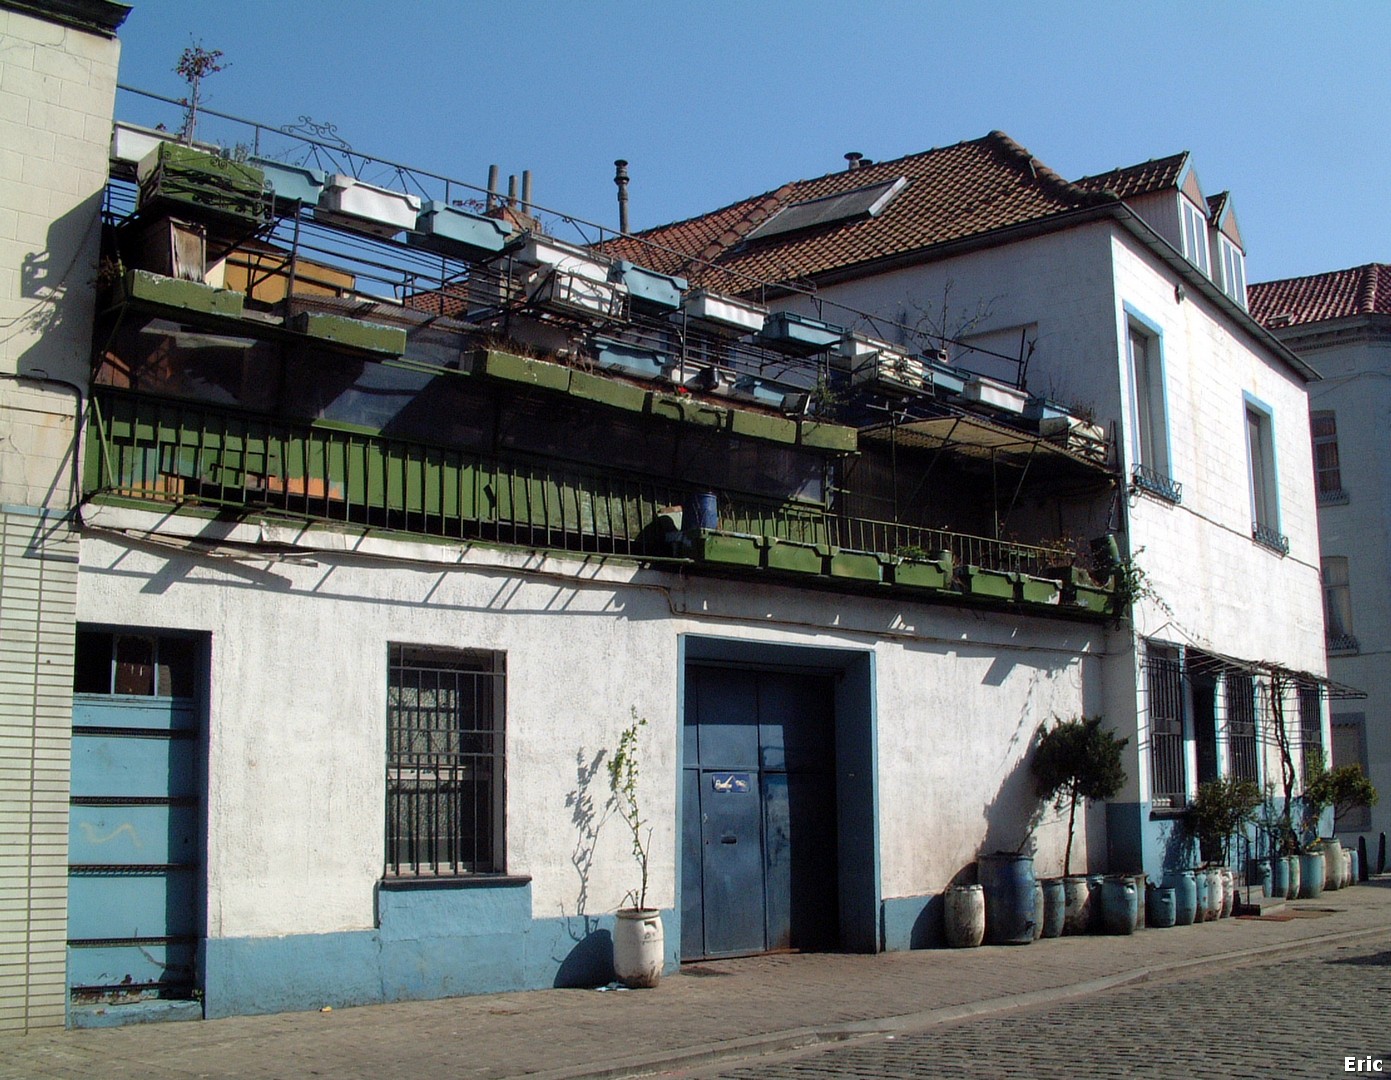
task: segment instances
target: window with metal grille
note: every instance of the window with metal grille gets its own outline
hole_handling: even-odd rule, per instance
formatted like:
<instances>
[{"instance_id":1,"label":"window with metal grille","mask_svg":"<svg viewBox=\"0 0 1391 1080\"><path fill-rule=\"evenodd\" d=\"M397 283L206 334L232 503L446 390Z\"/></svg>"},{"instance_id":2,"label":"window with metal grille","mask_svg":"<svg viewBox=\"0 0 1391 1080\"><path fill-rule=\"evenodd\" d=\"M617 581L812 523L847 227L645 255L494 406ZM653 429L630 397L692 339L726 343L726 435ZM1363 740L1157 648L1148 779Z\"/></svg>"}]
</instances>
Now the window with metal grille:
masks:
<instances>
[{"instance_id":1,"label":"window with metal grille","mask_svg":"<svg viewBox=\"0 0 1391 1080\"><path fill-rule=\"evenodd\" d=\"M387 875L418 876L500 872L504 869L503 825L505 668L503 654L394 644L390 646L387 705L387 758L386 869Z\"/></svg>"},{"instance_id":2,"label":"window with metal grille","mask_svg":"<svg viewBox=\"0 0 1391 1080\"><path fill-rule=\"evenodd\" d=\"M1256 696L1254 679L1248 674L1229 672L1226 678L1227 738L1229 764L1228 773L1231 778L1259 781Z\"/></svg>"},{"instance_id":3,"label":"window with metal grille","mask_svg":"<svg viewBox=\"0 0 1391 1080\"><path fill-rule=\"evenodd\" d=\"M1318 502L1326 504L1346 502L1347 497L1342 487L1338 439L1335 413L1331 411L1316 411L1311 413L1311 427Z\"/></svg>"},{"instance_id":4,"label":"window with metal grille","mask_svg":"<svg viewBox=\"0 0 1391 1080\"><path fill-rule=\"evenodd\" d=\"M1330 652L1345 652L1358 650L1358 643L1352 629L1349 560L1343 556L1324 556L1321 561L1321 573L1323 588L1327 647Z\"/></svg>"},{"instance_id":5,"label":"window with metal grille","mask_svg":"<svg viewBox=\"0 0 1391 1080\"><path fill-rule=\"evenodd\" d=\"M1354 765L1360 768L1364 775L1368 774L1365 713L1350 713L1334 716L1331 721L1332 745L1332 767ZM1341 817L1335 817L1335 830L1342 833L1365 831L1371 828L1371 812L1369 807L1352 807L1345 810Z\"/></svg>"},{"instance_id":6,"label":"window with metal grille","mask_svg":"<svg viewBox=\"0 0 1391 1080\"><path fill-rule=\"evenodd\" d=\"M1298 704L1303 778L1308 781L1311 764L1316 760L1323 760L1326 766L1322 736L1322 708L1321 695L1317 685L1310 683L1301 683L1298 688Z\"/></svg>"},{"instance_id":7,"label":"window with metal grille","mask_svg":"<svg viewBox=\"0 0 1391 1080\"><path fill-rule=\"evenodd\" d=\"M1159 807L1179 807L1186 802L1185 752L1184 747L1184 693L1182 661L1175 652L1151 645L1146 656L1146 683L1151 741L1151 783L1153 804Z\"/></svg>"}]
</instances>

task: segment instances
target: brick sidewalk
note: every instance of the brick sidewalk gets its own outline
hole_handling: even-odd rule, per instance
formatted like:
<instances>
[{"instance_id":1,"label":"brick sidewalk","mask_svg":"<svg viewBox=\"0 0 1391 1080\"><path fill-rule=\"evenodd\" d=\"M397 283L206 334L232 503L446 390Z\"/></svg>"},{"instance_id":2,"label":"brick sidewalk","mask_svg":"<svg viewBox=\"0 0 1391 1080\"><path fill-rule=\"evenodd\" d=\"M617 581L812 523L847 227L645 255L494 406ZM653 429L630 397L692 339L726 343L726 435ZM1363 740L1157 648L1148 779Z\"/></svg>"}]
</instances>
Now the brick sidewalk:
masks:
<instances>
[{"instance_id":1,"label":"brick sidewalk","mask_svg":"<svg viewBox=\"0 0 1391 1080\"><path fill-rule=\"evenodd\" d=\"M1359 887L1288 905L1283 920L1232 919L1192 927L1144 931L1132 937L1068 937L1017 947L907 952L873 956L828 954L787 955L691 964L652 991L551 990L295 1014L66 1032L0 1039L0 1080L101 1076L113 1080L187 1080L191 1078L292 1078L321 1075L350 1080L408 1075L423 1080L437 1076L546 1078L630 1074L873 1030L913 1030L947 1018L1057 999L1126 980L1203 965L1239 963L1243 957L1335 939L1391 937L1391 875Z\"/></svg>"}]
</instances>

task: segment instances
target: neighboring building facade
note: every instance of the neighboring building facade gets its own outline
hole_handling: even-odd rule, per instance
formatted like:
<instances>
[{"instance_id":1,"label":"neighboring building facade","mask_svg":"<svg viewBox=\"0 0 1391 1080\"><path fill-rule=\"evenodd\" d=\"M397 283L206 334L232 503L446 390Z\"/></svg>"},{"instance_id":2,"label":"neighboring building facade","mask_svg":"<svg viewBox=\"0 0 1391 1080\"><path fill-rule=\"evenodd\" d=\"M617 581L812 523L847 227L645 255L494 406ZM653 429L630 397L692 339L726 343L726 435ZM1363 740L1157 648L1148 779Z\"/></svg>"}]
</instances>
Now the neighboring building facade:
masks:
<instances>
[{"instance_id":1,"label":"neighboring building facade","mask_svg":"<svg viewBox=\"0 0 1391 1080\"><path fill-rule=\"evenodd\" d=\"M1001 135L797 186L665 232L574 246L541 232L534 207L418 173L405 193L401 170L314 140L208 129L199 137L254 148L246 162L170 142L169 129L115 124L95 295L58 370L83 392L82 431L58 428L57 456L81 464L81 498L60 503L63 621L34 634L57 659L16 658L12 670L53 684L34 698L56 728L48 786L47 949L67 962L30 963L48 1004L25 1025L138 1018L218 1016L607 980L610 926L638 877L606 787L605 757L639 717L642 809L651 829L647 904L664 912L668 962L791 948L903 949L939 939L941 893L990 851L1032 849L1040 875L1060 872L1066 822L1037 809L1027 757L1041 722L1100 713L1130 742L1127 792L1080 824L1075 865L1156 873L1192 858L1175 817L1206 775L1273 770L1264 735L1287 701L1324 734L1321 609L1303 367L1207 275L1240 253L1228 202L1211 211L1184 158L1068 185ZM1206 272L1185 259L1182 236L1145 223L1118 193L1163 207L1210 252ZM75 264L97 266L94 219L75 230ZM21 459L44 443L5 404ZM866 222L890 233L878 249L852 238ZM829 250L829 265L799 265L799 252ZM110 112L88 134L106 151Z\"/></svg>"},{"instance_id":2,"label":"neighboring building facade","mask_svg":"<svg viewBox=\"0 0 1391 1080\"><path fill-rule=\"evenodd\" d=\"M673 253L659 266L729 288L743 275L797 281L805 294L769 302L832 319L835 305L881 316L881 334L920 347L941 346L957 361L1021 379L1117 433L1124 489L1111 522L1143 574L1133 620L1109 640L1102 669L1104 713L1130 742L1127 791L1107 808L1111 862L1158 872L1181 837L1177 817L1202 781L1232 774L1282 786L1275 724L1286 728L1298 770L1300 742L1326 740L1318 540L1304 413L1312 371L1246 314L1244 251L1230 196L1205 197L1186 153L1068 183L999 132L978 140L871 166L857 160L845 171L796 184L700 218L649 231L641 238ZM864 192L882 202L868 208L855 202ZM1252 618L1251 596L1260 596L1261 618Z\"/></svg>"},{"instance_id":3,"label":"neighboring building facade","mask_svg":"<svg viewBox=\"0 0 1391 1080\"><path fill-rule=\"evenodd\" d=\"M1251 287L1251 311L1274 334L1320 370L1323 380L1311 387L1310 414L1318 502L1330 674L1367 692L1366 700L1341 704L1332 709L1332 765L1360 765L1383 797L1377 807L1349 812L1338 824L1339 837L1349 844L1364 837L1373 860L1391 824L1391 682L1384 659L1391 646L1391 579L1387 533L1391 512L1382 444L1391 402L1385 383L1391 371L1391 266L1376 263L1345 270L1256 284Z\"/></svg>"},{"instance_id":4,"label":"neighboring building facade","mask_svg":"<svg viewBox=\"0 0 1391 1080\"><path fill-rule=\"evenodd\" d=\"M119 47L114 35L128 8L101 0L53 5L7 2L0 4L3 80L0 90L0 390L0 632L0 962L0 1033L64 1023L65 1007L68 785L78 540L71 517L79 490L75 440L87 382L95 297L90 284L97 262L99 214L106 176Z\"/></svg>"}]
</instances>

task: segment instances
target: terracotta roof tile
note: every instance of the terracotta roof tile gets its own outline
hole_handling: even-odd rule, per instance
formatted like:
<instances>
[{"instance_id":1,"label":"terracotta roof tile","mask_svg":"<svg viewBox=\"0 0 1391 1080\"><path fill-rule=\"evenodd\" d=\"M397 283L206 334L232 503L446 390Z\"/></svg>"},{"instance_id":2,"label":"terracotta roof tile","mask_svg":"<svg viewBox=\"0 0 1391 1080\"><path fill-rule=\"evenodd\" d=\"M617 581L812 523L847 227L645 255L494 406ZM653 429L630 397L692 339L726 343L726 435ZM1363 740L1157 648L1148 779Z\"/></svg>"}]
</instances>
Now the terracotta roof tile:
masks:
<instances>
[{"instance_id":1,"label":"terracotta roof tile","mask_svg":"<svg viewBox=\"0 0 1391 1080\"><path fill-rule=\"evenodd\" d=\"M1391 315L1391 265L1374 263L1350 269L1248 285L1248 305L1252 316L1271 329L1366 315Z\"/></svg>"},{"instance_id":2,"label":"terracotta roof tile","mask_svg":"<svg viewBox=\"0 0 1391 1080\"><path fill-rule=\"evenodd\" d=\"M1170 188L1176 188L1190 155L1185 151L1174 155L1112 170L1077 180L1076 185L1084 190L1093 192L1110 191L1123 199L1135 197Z\"/></svg>"},{"instance_id":3,"label":"terracotta roof tile","mask_svg":"<svg viewBox=\"0 0 1391 1080\"><path fill-rule=\"evenodd\" d=\"M1111 201L1108 197L1076 187L1033 158L1028 151L999 131L982 138L791 184L701 216L663 226L605 245L605 250L661 272L679 274L722 291L749 291L759 282L791 281L913 252ZM749 241L744 238L776 211L792 204L895 181L901 177L909 183L876 217L839 222Z\"/></svg>"}]
</instances>

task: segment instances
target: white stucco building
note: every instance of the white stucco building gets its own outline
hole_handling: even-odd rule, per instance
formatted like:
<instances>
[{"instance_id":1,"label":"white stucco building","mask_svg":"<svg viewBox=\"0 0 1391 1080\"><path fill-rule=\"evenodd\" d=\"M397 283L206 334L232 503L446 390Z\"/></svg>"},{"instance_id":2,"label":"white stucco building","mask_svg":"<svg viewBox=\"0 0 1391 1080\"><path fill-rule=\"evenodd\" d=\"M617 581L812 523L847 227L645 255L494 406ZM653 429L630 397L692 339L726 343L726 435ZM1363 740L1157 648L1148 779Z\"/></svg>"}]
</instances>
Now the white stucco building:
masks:
<instances>
[{"instance_id":1,"label":"white stucco building","mask_svg":"<svg viewBox=\"0 0 1391 1080\"><path fill-rule=\"evenodd\" d=\"M6 497L7 531L43 518L59 584L32 636L54 654L8 667L38 686L17 728L32 785L20 803L43 852L46 960L15 961L47 1004L21 1025L106 1022L134 1015L213 1016L591 982L609 977L609 928L639 876L609 800L604 761L636 717L650 852L647 904L664 912L668 962L790 948L907 949L939 939L941 894L986 852L1031 850L1039 875L1060 874L1066 826L1035 800L1027 759L1040 723L1100 713L1129 743L1125 794L1081 822L1073 866L1154 873L1194 858L1175 817L1201 780L1223 773L1274 774L1267 733L1286 705L1325 738L1323 636L1304 365L1245 314L1238 235L1227 199L1207 204L1184 156L1071 185L1002 135L812 180L650 234L572 245L542 232L533 206L424 173L411 176L310 136L243 131L208 111L192 147L173 143L170 103L125 93L112 116L106 82L81 158L68 260L97 282L15 356L2 419L19 451L4 473L59 462ZM51 38L50 22L7 2L8 26ZM71 48L114 60L114 44L92 24ZM93 216L104 185L104 247ZM4 188L9 211L34 194Z\"/></svg>"},{"instance_id":2,"label":"white stucco building","mask_svg":"<svg viewBox=\"0 0 1391 1080\"><path fill-rule=\"evenodd\" d=\"M1391 401L1384 388L1391 354L1391 266L1370 264L1354 268L1252 285L1252 312L1280 339L1319 369L1324 378L1310 389L1310 417L1314 449L1330 675L1367 692L1366 700L1336 703L1332 711L1332 765L1360 765L1382 796L1376 808L1349 811L1338 823L1339 838L1351 845L1364 838L1373 871L1391 820L1391 726L1387 712L1391 689L1383 658L1391 645L1391 578L1388 568L1387 532L1391 514L1380 446Z\"/></svg>"}]
</instances>

